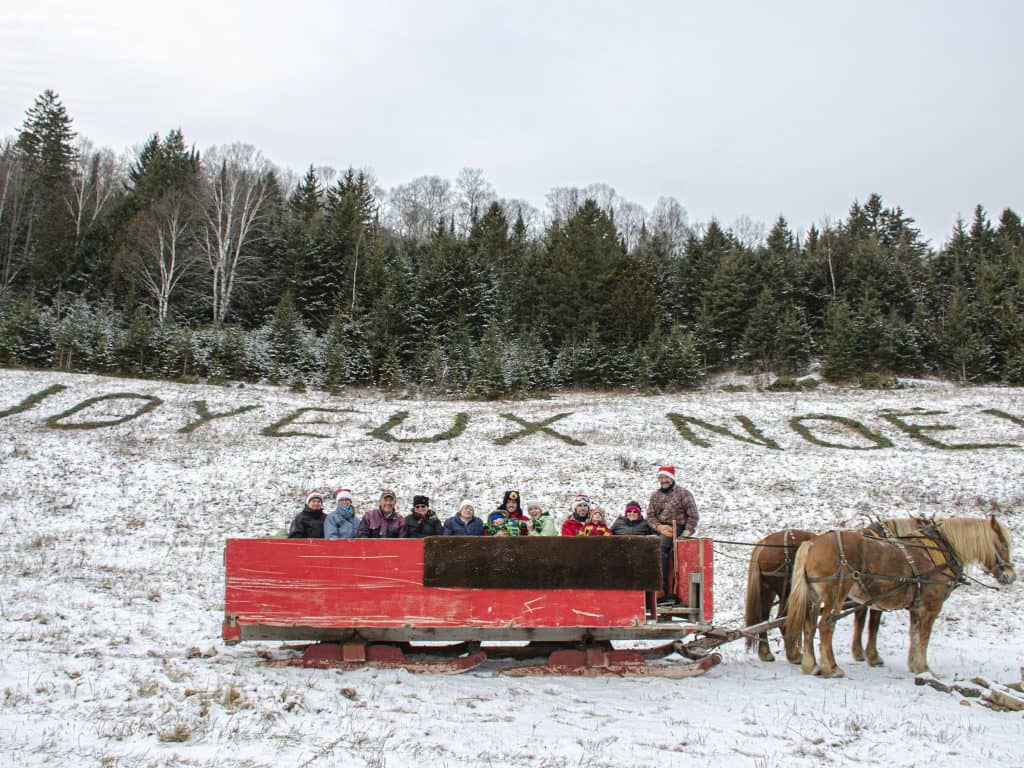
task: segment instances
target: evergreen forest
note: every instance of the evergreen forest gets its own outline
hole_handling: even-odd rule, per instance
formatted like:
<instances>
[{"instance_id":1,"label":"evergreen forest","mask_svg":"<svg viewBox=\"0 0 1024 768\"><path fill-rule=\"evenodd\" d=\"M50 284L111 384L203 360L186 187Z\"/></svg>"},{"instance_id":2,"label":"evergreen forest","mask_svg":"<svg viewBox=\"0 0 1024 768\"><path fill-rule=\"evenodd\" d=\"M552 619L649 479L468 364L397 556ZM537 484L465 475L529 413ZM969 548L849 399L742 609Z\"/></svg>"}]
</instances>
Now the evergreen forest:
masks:
<instances>
[{"instance_id":1,"label":"evergreen forest","mask_svg":"<svg viewBox=\"0 0 1024 768\"><path fill-rule=\"evenodd\" d=\"M188 380L247 380L332 390L365 385L486 398L570 387L630 389L643 392L692 387L717 370L760 372L797 379L816 365L827 380L868 383L929 374L963 382L1024 384L1024 227L1018 214L1007 208L995 218L978 205L971 220L950 222L950 235L937 250L924 239L909 215L876 195L852 203L845 218L795 233L782 215L768 228L749 222L691 224L679 201L662 197L650 212L602 184L551 189L543 212L526 201L501 198L479 169L465 168L454 182L431 175L383 191L369 171L311 166L301 174L273 166L252 146L236 143L199 152L179 129L155 133L123 156L80 137L58 95L47 89L28 108L14 135L0 143L0 365Z\"/></svg>"}]
</instances>

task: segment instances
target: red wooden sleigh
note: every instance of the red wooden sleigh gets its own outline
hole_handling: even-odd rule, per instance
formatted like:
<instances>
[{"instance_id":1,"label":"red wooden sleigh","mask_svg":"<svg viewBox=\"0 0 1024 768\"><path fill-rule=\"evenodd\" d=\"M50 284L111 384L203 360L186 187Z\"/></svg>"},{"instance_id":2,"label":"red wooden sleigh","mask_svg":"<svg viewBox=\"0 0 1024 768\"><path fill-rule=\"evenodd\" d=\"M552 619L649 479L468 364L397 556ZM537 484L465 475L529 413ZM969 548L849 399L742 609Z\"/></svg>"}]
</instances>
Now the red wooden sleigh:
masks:
<instances>
[{"instance_id":1,"label":"red wooden sleigh","mask_svg":"<svg viewBox=\"0 0 1024 768\"><path fill-rule=\"evenodd\" d=\"M616 574L615 554L631 546L635 559L639 537L606 537L603 544L571 539L481 540L455 542L438 538L430 540L229 539L225 551L225 617L222 634L228 644L251 640L313 641L299 658L278 659L270 663L322 667L357 668L363 666L400 667L415 671L460 672L492 659L526 660L547 656L547 663L508 666L506 674L632 674L683 677L702 673L720 659L698 643L683 644L683 637L709 632L713 613L713 557L710 539L690 539L677 541L674 580L677 603L660 607L649 588L615 588L619 579L629 583L631 574ZM547 576L537 573L537 554L545 554L547 567L561 583L580 580L562 560L588 563L587 585L598 578L595 588L536 588ZM611 641L664 640L657 648L621 651ZM450 559L460 556L456 545L473 548L460 571L452 572ZM691 658L682 663L647 663L680 652ZM477 584L477 577L490 586L432 586L439 583ZM657 540L644 543L657 558ZM566 558L552 558L551 553L566 552ZM523 582L535 582L531 588L519 588Z\"/></svg>"}]
</instances>

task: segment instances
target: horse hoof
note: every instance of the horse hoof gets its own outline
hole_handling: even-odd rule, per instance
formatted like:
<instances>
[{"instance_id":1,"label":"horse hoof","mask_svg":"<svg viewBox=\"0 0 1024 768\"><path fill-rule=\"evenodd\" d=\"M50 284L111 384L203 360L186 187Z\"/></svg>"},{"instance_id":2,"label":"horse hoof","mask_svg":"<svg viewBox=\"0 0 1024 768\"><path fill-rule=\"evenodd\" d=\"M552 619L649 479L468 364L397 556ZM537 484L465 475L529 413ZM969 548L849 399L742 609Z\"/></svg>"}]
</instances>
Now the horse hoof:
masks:
<instances>
[{"instance_id":1,"label":"horse hoof","mask_svg":"<svg viewBox=\"0 0 1024 768\"><path fill-rule=\"evenodd\" d=\"M863 662L865 659L863 652L859 652L853 651L851 654L854 661L859 662Z\"/></svg>"},{"instance_id":2,"label":"horse hoof","mask_svg":"<svg viewBox=\"0 0 1024 768\"><path fill-rule=\"evenodd\" d=\"M845 673L843 669L837 666L827 673L823 672L822 673L823 676L831 678L840 678L845 677Z\"/></svg>"},{"instance_id":3,"label":"horse hoof","mask_svg":"<svg viewBox=\"0 0 1024 768\"><path fill-rule=\"evenodd\" d=\"M874 667L879 667L884 666L884 661L881 657L877 657L869 660L868 661L869 666Z\"/></svg>"},{"instance_id":4,"label":"horse hoof","mask_svg":"<svg viewBox=\"0 0 1024 768\"><path fill-rule=\"evenodd\" d=\"M801 665L802 673L810 675L820 675L820 667L816 664L806 664L802 663Z\"/></svg>"},{"instance_id":5,"label":"horse hoof","mask_svg":"<svg viewBox=\"0 0 1024 768\"><path fill-rule=\"evenodd\" d=\"M762 662L775 662L775 656L769 652L770 653L762 654L759 657Z\"/></svg>"}]
</instances>

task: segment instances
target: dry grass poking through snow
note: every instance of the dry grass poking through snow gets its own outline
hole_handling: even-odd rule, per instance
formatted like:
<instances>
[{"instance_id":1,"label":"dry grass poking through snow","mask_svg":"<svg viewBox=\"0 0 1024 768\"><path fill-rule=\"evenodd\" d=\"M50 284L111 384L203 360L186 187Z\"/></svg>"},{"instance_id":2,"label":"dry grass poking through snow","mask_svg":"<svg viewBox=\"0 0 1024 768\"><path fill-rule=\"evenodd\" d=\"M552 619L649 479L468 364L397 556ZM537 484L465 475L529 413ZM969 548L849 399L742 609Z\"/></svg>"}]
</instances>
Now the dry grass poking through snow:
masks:
<instances>
[{"instance_id":1,"label":"dry grass poking through snow","mask_svg":"<svg viewBox=\"0 0 1024 768\"><path fill-rule=\"evenodd\" d=\"M395 487L404 507L414 492L427 492L443 517L467 497L485 509L514 487L562 520L574 492L588 492L614 517L631 498L646 502L656 465L673 462L700 505L704 535L747 542L786 525L822 529L861 522L863 514L1000 514L1019 546L1024 545L1024 448L942 450L914 440L881 412L946 411L945 415L902 418L957 427L928 433L943 442L1024 444L1024 426L985 410L1024 417L1024 389L927 386L894 392L817 391L782 393L708 391L671 397L570 395L498 404L393 400L367 391L339 397L258 387L207 387L0 370L0 414L49 386L50 395L0 419L0 753L15 765L188 766L588 766L721 764L758 766L995 764L1024 751L1024 722L914 685L906 667L906 617L887 615L880 639L888 667L872 670L843 659L849 678L837 682L808 678L783 662L765 666L730 646L721 668L689 681L580 679L512 680L485 670L449 679L370 670L354 674L256 667L263 646L223 647L218 640L223 598L222 549L225 537L274 535L287 525L306 487L352 487L359 510L372 506L381 487ZM1010 679L1024 659L1020 584L995 592L971 585L956 591L935 628L930 661L942 677ZM136 419L100 429L52 429L44 421L92 397L132 391L163 403ZM748 549L718 545L715 590L719 623L738 625ZM746 416L780 451L703 431L707 449L686 441L665 414L678 412L746 435L737 416ZM324 438L267 438L260 431L301 407L352 410L311 413L289 426ZM107 400L68 419L117 420L143 401ZM568 412L549 427L586 445L575 446L542 431L499 444L522 427L501 413L534 423ZM461 412L469 416L457 438L432 442L386 442L368 434L386 424L393 439L408 441L450 431ZM198 399L213 413L260 406L181 433L195 417ZM793 418L824 413L837 418L801 421L819 440L812 443L790 426ZM893 447L880 449L851 423L885 436ZM847 642L845 626L837 634L837 650ZM849 451L819 444L851 444Z\"/></svg>"}]
</instances>

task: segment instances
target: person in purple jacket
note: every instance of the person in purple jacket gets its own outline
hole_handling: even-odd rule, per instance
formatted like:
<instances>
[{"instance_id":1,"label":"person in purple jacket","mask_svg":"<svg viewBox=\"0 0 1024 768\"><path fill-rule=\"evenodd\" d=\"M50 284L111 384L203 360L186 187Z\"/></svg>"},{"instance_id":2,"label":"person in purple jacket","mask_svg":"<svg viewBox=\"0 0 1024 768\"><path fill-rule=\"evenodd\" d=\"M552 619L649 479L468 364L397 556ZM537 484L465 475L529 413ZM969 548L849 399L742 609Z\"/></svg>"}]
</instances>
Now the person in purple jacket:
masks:
<instances>
[{"instance_id":1,"label":"person in purple jacket","mask_svg":"<svg viewBox=\"0 0 1024 768\"><path fill-rule=\"evenodd\" d=\"M400 538L404 535L405 523L404 517L396 512L396 498L394 492L390 490L384 490L381 494L378 508L373 509L366 513L360 522L356 536L358 538Z\"/></svg>"}]
</instances>

